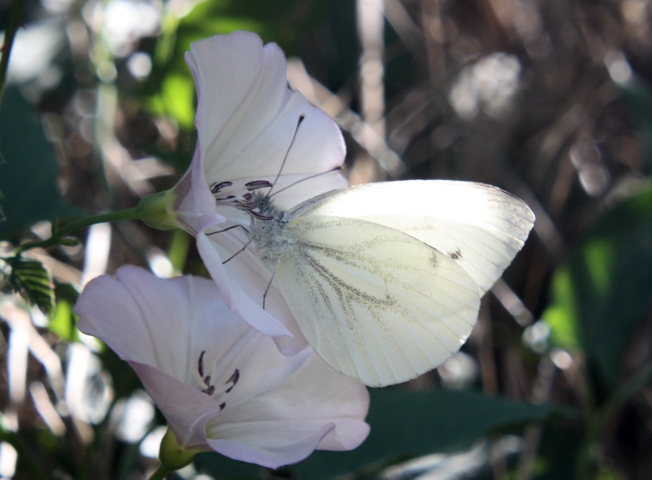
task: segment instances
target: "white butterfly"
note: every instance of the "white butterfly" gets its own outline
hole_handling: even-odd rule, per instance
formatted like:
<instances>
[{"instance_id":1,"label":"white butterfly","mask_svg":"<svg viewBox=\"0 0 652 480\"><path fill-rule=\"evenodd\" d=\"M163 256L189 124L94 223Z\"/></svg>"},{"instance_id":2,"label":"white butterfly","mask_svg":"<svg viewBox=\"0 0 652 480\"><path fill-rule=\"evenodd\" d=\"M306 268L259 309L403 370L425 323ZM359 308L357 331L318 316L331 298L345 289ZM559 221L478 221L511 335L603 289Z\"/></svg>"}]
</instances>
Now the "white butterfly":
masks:
<instances>
[{"instance_id":1,"label":"white butterfly","mask_svg":"<svg viewBox=\"0 0 652 480\"><path fill-rule=\"evenodd\" d=\"M239 32L195 42L187 58L197 84L199 103L196 121L200 138L190 171L174 189L178 198L176 209L187 229L197 236L197 249L231 309L264 334L272 336L283 353L291 356L310 344L321 357L335 369L367 385L378 386L404 382L439 365L460 348L474 327L482 295L490 288L523 245L535 218L526 204L497 188L474 183L443 181L404 181L340 188L346 183L335 169L344 159L344 146L340 132L330 118L308 102L299 92L290 92L285 83L285 58L275 44L264 45L254 34ZM296 119L305 117L298 129Z\"/></svg>"},{"instance_id":2,"label":"white butterfly","mask_svg":"<svg viewBox=\"0 0 652 480\"><path fill-rule=\"evenodd\" d=\"M498 188L476 183L448 181L401 181L348 187L328 192L308 200L283 213L276 209L268 196L259 193L251 199L252 221L250 235L260 256L274 272L273 282L279 286L310 345L334 369L369 386L381 386L404 382L440 365L462 346L476 322L481 297L493 285L521 248L533 225L534 215L522 201Z\"/></svg>"}]
</instances>

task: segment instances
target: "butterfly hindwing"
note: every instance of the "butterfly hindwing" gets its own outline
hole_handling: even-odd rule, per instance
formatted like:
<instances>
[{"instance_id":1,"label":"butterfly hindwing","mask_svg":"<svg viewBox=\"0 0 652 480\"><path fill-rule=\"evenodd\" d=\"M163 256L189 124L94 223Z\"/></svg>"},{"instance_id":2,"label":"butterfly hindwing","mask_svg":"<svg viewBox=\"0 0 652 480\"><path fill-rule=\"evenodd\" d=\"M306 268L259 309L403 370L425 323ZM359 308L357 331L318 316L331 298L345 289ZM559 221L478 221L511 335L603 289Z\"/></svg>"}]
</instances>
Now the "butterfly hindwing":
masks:
<instances>
[{"instance_id":1,"label":"butterfly hindwing","mask_svg":"<svg viewBox=\"0 0 652 480\"><path fill-rule=\"evenodd\" d=\"M326 216L307 215L296 218L284 228L283 235L290 245L277 262L275 282L279 284L308 342L323 359L338 371L367 385L374 386L387 385L406 381L439 365L459 349L470 333L476 320L480 298L475 282L455 261L445 254L399 231L363 220Z\"/></svg>"}]
</instances>

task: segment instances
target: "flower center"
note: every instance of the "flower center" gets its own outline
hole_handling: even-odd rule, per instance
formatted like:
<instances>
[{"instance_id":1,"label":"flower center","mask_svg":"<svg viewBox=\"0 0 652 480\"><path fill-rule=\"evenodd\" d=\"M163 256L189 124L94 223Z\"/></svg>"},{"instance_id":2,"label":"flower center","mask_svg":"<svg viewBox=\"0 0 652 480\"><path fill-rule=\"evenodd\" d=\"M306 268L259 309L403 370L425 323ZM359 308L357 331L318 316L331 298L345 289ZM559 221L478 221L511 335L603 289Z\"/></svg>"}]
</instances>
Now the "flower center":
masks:
<instances>
[{"instance_id":1,"label":"flower center","mask_svg":"<svg viewBox=\"0 0 652 480\"><path fill-rule=\"evenodd\" d=\"M205 375L204 364L203 359L206 352L205 350L200 353L198 361L198 372L205 387L201 389L202 392L216 399L223 394L229 393L239 381L240 375L239 369L236 368L234 372L228 380L221 386L217 386L211 382L211 375L209 374ZM219 409L223 410L226 406L226 402L222 402Z\"/></svg>"}]
</instances>

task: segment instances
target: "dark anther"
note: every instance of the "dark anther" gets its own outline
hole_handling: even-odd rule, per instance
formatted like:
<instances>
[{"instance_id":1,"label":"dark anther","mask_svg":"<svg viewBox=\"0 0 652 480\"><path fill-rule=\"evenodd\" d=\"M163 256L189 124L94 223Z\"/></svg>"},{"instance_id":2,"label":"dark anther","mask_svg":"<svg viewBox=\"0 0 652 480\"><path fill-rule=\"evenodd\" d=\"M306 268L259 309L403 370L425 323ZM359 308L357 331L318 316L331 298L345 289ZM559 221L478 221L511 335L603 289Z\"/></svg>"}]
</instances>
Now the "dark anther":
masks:
<instances>
[{"instance_id":1,"label":"dark anther","mask_svg":"<svg viewBox=\"0 0 652 480\"><path fill-rule=\"evenodd\" d=\"M269 181L261 180L257 181L254 181L246 183L245 186L249 192L250 191L251 191L262 188L268 188L273 186Z\"/></svg>"},{"instance_id":2,"label":"dark anther","mask_svg":"<svg viewBox=\"0 0 652 480\"><path fill-rule=\"evenodd\" d=\"M230 200L236 198L236 196L234 195L230 195L226 197L220 197L222 198L215 197L216 201Z\"/></svg>"},{"instance_id":3,"label":"dark anther","mask_svg":"<svg viewBox=\"0 0 652 480\"><path fill-rule=\"evenodd\" d=\"M253 198L253 195L251 193L247 193L243 195L244 200L249 201Z\"/></svg>"},{"instance_id":4,"label":"dark anther","mask_svg":"<svg viewBox=\"0 0 652 480\"><path fill-rule=\"evenodd\" d=\"M208 386L210 386L210 379L211 379L210 375L207 376L203 378L204 383Z\"/></svg>"},{"instance_id":5,"label":"dark anther","mask_svg":"<svg viewBox=\"0 0 652 480\"><path fill-rule=\"evenodd\" d=\"M203 357L205 353L205 351L202 351L200 354L198 362L198 370L199 374L203 379Z\"/></svg>"},{"instance_id":6,"label":"dark anther","mask_svg":"<svg viewBox=\"0 0 652 480\"><path fill-rule=\"evenodd\" d=\"M227 181L219 183L215 183L210 186L210 189L213 194L219 193L223 188L228 187L233 185L233 183L228 181Z\"/></svg>"},{"instance_id":7,"label":"dark anther","mask_svg":"<svg viewBox=\"0 0 652 480\"><path fill-rule=\"evenodd\" d=\"M215 387L214 386L210 386L207 388L202 390L202 393L204 393L210 396L213 395L214 391L215 391Z\"/></svg>"},{"instance_id":8,"label":"dark anther","mask_svg":"<svg viewBox=\"0 0 652 480\"><path fill-rule=\"evenodd\" d=\"M232 376L224 383L227 384L233 382L232 386L226 390L226 393L229 393L237 383L239 381L240 375L239 371L240 370L236 369Z\"/></svg>"},{"instance_id":9,"label":"dark anther","mask_svg":"<svg viewBox=\"0 0 652 480\"><path fill-rule=\"evenodd\" d=\"M220 410L223 410L225 408L226 404L227 403L223 403L221 404L220 405Z\"/></svg>"},{"instance_id":10,"label":"dark anther","mask_svg":"<svg viewBox=\"0 0 652 480\"><path fill-rule=\"evenodd\" d=\"M450 258L456 260L462 258L462 254L460 249L459 249L454 252L450 253L449 254Z\"/></svg>"}]
</instances>

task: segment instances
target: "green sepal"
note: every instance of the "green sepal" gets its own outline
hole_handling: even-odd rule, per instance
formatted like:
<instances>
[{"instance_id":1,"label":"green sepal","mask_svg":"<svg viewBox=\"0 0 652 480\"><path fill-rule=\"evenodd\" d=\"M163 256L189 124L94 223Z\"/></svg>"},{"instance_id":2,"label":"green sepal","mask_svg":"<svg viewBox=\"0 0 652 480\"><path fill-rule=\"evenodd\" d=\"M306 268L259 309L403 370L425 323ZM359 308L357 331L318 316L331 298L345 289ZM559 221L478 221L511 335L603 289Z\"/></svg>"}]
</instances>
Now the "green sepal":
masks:
<instances>
[{"instance_id":1,"label":"green sepal","mask_svg":"<svg viewBox=\"0 0 652 480\"><path fill-rule=\"evenodd\" d=\"M172 189L145 196L139 203L136 208L137 217L147 225L153 228L161 230L168 230L176 228L183 228L183 225L179 222L177 213L174 209L176 197Z\"/></svg>"},{"instance_id":2,"label":"green sepal","mask_svg":"<svg viewBox=\"0 0 652 480\"><path fill-rule=\"evenodd\" d=\"M196 455L203 450L197 449L190 449L179 444L177 437L169 427L168 430L162 440L159 454L159 458L164 466L171 471L180 469L191 463Z\"/></svg>"}]
</instances>

